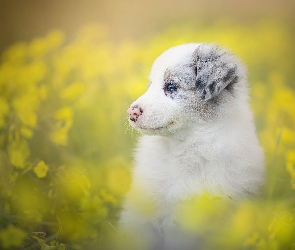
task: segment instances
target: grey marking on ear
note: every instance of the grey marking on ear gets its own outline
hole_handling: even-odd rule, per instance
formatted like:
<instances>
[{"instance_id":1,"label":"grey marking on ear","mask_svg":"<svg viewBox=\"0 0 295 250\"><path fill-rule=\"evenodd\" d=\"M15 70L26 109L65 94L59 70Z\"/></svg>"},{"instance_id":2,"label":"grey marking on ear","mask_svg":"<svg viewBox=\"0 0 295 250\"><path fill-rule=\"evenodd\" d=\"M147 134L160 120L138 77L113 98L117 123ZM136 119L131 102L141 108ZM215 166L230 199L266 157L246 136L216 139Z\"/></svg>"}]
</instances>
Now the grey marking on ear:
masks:
<instances>
[{"instance_id":1,"label":"grey marking on ear","mask_svg":"<svg viewBox=\"0 0 295 250\"><path fill-rule=\"evenodd\" d=\"M237 68L237 64L235 58L232 54L221 48L215 44L201 44L198 48L195 53L195 64L196 82L195 82L197 91L199 94L200 98L206 101L212 99L218 95L225 88L230 91L233 91L233 84L238 81Z\"/></svg>"}]
</instances>

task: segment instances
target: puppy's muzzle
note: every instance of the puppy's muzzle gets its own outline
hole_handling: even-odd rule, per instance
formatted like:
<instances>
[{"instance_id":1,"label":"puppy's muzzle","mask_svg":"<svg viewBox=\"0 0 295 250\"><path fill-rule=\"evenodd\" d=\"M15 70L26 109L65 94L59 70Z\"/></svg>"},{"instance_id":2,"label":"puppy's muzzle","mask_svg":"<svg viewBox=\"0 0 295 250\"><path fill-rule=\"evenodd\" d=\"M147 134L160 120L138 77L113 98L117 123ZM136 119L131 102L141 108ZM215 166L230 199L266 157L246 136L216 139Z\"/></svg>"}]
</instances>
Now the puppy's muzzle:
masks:
<instances>
[{"instance_id":1,"label":"puppy's muzzle","mask_svg":"<svg viewBox=\"0 0 295 250\"><path fill-rule=\"evenodd\" d=\"M129 107L127 111L127 112L129 115L129 119L134 122L136 122L139 116L142 115L143 111L138 105L134 105L136 106Z\"/></svg>"}]
</instances>

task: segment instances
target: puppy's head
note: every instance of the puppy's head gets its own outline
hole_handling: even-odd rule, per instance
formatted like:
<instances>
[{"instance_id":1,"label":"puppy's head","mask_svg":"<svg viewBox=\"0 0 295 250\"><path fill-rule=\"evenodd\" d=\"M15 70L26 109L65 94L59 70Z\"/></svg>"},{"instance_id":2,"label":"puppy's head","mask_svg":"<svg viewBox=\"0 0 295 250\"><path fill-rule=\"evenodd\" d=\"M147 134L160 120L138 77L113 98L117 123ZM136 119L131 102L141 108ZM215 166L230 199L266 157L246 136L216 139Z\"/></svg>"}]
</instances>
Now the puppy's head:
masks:
<instances>
[{"instance_id":1,"label":"puppy's head","mask_svg":"<svg viewBox=\"0 0 295 250\"><path fill-rule=\"evenodd\" d=\"M133 102L128 110L130 125L142 133L147 134L154 134L169 135L198 123L206 122L214 117L223 116L220 112L226 113L233 109L234 100L242 95L247 95L246 87L240 86L243 81L245 74L244 68L235 56L214 44L186 44L170 48L159 56L153 64L149 78L150 82L148 90L134 102Z\"/></svg>"}]
</instances>

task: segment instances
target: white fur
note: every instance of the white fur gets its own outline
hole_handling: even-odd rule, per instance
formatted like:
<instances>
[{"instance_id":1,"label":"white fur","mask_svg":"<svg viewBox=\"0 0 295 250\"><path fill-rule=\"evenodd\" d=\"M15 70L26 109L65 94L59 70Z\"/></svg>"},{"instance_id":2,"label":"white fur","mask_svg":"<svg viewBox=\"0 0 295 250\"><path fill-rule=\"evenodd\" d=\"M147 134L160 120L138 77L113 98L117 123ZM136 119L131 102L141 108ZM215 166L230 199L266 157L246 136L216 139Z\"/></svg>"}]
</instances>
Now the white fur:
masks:
<instances>
[{"instance_id":1,"label":"white fur","mask_svg":"<svg viewBox=\"0 0 295 250\"><path fill-rule=\"evenodd\" d=\"M196 110L187 110L188 105L192 103L197 106L201 106L205 103L198 99L194 100L186 100L187 104L182 106L182 100L174 100L165 95L163 89L163 80L166 69L176 69L182 65L191 64L193 55L201 44L186 44L169 49L157 58L154 63L150 75L150 86L146 93L137 99L131 106L137 105L142 108L143 113L136 122L129 122L144 135L139 140L135 155L135 166L133 170L133 181L131 189L126 198L120 220L120 228L144 244L146 249L170 249L174 248L185 249L185 244L182 244L180 239L175 240L175 235L174 214L175 209L180 202L193 196L201 195L205 192L227 199L240 200L257 191L263 176L263 153L258 143L251 113L248 103L248 92L244 68L238 60L233 57L234 62L238 64L239 81L235 84L234 95L225 90L221 91L218 104L207 107L201 116ZM165 240L157 246L156 240L162 233ZM180 245L176 247L176 242Z\"/></svg>"}]
</instances>

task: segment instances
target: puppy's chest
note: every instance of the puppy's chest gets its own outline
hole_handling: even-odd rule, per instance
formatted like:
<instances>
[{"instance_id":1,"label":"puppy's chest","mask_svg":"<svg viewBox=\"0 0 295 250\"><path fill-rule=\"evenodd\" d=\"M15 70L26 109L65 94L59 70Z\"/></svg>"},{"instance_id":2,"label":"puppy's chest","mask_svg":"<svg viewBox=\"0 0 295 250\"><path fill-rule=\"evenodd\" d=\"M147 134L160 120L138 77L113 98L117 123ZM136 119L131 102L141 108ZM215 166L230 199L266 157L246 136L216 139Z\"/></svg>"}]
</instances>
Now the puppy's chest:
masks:
<instances>
[{"instance_id":1,"label":"puppy's chest","mask_svg":"<svg viewBox=\"0 0 295 250\"><path fill-rule=\"evenodd\" d=\"M148 166L148 178L151 186L156 196L161 196L157 198L166 203L173 203L186 198L189 196L203 191L204 187L204 183L206 159L202 156L194 146L191 145L184 148L179 147L173 148L167 148L160 151L156 151L150 152L149 158L154 164Z\"/></svg>"}]
</instances>

